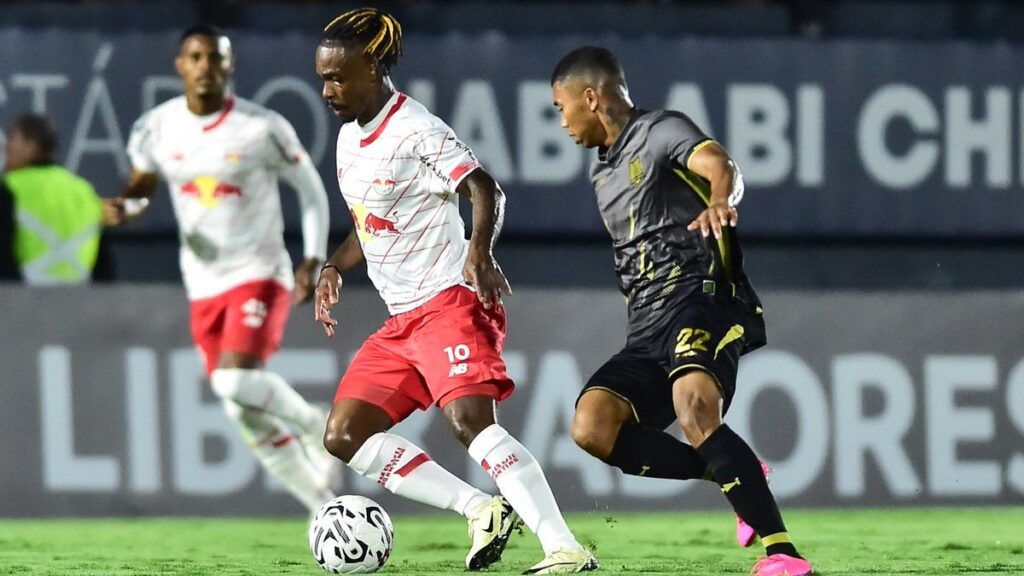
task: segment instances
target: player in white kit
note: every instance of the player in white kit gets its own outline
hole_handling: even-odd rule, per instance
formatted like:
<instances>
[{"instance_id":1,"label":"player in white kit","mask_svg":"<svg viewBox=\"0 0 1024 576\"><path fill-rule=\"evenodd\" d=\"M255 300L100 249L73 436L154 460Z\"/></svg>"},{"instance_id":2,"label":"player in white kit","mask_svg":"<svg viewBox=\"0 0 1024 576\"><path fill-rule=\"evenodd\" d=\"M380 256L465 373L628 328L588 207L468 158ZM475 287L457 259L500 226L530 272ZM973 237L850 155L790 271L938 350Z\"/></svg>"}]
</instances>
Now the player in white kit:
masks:
<instances>
[{"instance_id":1,"label":"player in white kit","mask_svg":"<svg viewBox=\"0 0 1024 576\"><path fill-rule=\"evenodd\" d=\"M467 516L473 541L465 565L473 571L498 561L510 534L520 519L539 537L546 557L526 572L545 574L596 570L596 559L580 545L566 525L536 458L495 421L495 402L509 397L514 387L501 356L505 335L505 313L500 298L509 287L491 252L504 215L504 195L473 154L446 124L393 86L388 74L401 52L401 26L391 15L369 7L344 13L326 27L316 55L316 70L323 80L323 96L335 114L345 121L338 135L337 180L356 226L324 266L316 290L316 317L331 336L336 325L329 312L338 300L342 274L365 260L369 275L393 315L365 341L340 382L324 439L328 449L356 471L398 495ZM451 474L410 441L387 430L413 413L436 403L472 458L491 476L503 496L491 497ZM473 232L468 242L458 208L459 195L473 203Z\"/></svg>"},{"instance_id":2,"label":"player in white kit","mask_svg":"<svg viewBox=\"0 0 1024 576\"><path fill-rule=\"evenodd\" d=\"M324 449L320 438L326 418L322 410L308 403L278 375L264 369L265 361L278 348L291 306L311 298L312 276L325 257L328 228L328 205L323 183L289 123L278 114L231 94L226 85L234 68L230 40L213 27L202 25L184 31L174 65L183 82L184 93L144 114L133 127L127 150L134 168L127 186L119 197L105 201L104 216L107 225L119 225L140 215L157 189L158 174L167 181L181 238L180 265L190 303L192 336L202 356L213 390L262 465L312 512L333 496L330 485L336 462ZM298 193L302 221L305 261L294 271L282 238L283 228L278 177L284 178Z\"/></svg>"}]
</instances>

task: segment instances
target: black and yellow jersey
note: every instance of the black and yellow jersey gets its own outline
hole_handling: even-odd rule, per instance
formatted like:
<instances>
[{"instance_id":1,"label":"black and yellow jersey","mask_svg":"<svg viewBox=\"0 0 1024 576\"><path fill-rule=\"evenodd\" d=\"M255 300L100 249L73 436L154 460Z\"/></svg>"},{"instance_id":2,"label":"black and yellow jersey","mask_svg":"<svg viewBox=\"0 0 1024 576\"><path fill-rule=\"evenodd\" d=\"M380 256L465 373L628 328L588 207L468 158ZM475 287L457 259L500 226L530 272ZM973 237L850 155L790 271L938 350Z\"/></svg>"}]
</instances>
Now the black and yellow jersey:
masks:
<instances>
[{"instance_id":1,"label":"black and yellow jersey","mask_svg":"<svg viewBox=\"0 0 1024 576\"><path fill-rule=\"evenodd\" d=\"M598 158L590 172L602 218L612 238L615 251L615 266L621 289L628 302L630 333L641 332L657 323L666 311L696 290L729 294L751 304L751 310L759 308L759 303L742 270L742 257L735 228L724 229L722 238L703 237L699 231L688 231L687 226L709 206L710 183L686 168L690 155L714 142L683 113L665 110L651 111L634 110L630 120L611 147L599 150Z\"/></svg>"}]
</instances>

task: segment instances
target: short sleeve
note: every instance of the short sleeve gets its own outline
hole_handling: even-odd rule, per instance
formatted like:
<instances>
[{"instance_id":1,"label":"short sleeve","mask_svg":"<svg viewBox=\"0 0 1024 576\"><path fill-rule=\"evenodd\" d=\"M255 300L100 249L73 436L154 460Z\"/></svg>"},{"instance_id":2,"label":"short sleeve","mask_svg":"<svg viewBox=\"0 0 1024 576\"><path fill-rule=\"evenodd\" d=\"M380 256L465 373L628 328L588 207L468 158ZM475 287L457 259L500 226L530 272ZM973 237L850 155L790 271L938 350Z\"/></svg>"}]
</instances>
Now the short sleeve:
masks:
<instances>
[{"instance_id":1,"label":"short sleeve","mask_svg":"<svg viewBox=\"0 0 1024 576\"><path fill-rule=\"evenodd\" d=\"M133 168L138 172L147 173L155 173L157 169L157 164L153 156L153 147L156 140L155 136L156 130L155 113L149 112L140 117L133 125L127 147L127 152Z\"/></svg>"},{"instance_id":2,"label":"short sleeve","mask_svg":"<svg viewBox=\"0 0 1024 576\"><path fill-rule=\"evenodd\" d=\"M671 113L666 115L651 125L648 137L648 143L658 152L664 151L667 156L681 166L686 167L689 159L693 152L707 144L713 142L689 117L681 113Z\"/></svg>"},{"instance_id":3,"label":"short sleeve","mask_svg":"<svg viewBox=\"0 0 1024 576\"><path fill-rule=\"evenodd\" d=\"M462 180L480 165L475 155L470 148L457 137L453 130L439 120L438 123L423 130L421 136L416 146L416 152L420 160L445 186L448 191L455 192Z\"/></svg>"},{"instance_id":4,"label":"short sleeve","mask_svg":"<svg viewBox=\"0 0 1024 576\"><path fill-rule=\"evenodd\" d=\"M267 160L272 167L281 168L298 164L308 155L291 124L279 114L271 113L269 117Z\"/></svg>"}]
</instances>

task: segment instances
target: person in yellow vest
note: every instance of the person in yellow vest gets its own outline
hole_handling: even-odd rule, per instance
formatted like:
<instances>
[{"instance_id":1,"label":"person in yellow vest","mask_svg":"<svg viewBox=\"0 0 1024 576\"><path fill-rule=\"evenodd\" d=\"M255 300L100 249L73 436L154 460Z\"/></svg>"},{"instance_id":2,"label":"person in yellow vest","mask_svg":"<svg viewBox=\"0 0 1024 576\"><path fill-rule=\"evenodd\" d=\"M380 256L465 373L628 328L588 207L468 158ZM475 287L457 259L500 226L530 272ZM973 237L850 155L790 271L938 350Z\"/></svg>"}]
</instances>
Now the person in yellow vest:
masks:
<instances>
[{"instance_id":1,"label":"person in yellow vest","mask_svg":"<svg viewBox=\"0 0 1024 576\"><path fill-rule=\"evenodd\" d=\"M14 231L10 251L25 283L36 285L81 284L91 280L98 258L102 225L102 208L101 201L90 184L61 166L54 159L57 142L56 131L48 118L38 114L25 114L15 119L7 138L5 168L0 195L9 194L8 217Z\"/></svg>"}]
</instances>

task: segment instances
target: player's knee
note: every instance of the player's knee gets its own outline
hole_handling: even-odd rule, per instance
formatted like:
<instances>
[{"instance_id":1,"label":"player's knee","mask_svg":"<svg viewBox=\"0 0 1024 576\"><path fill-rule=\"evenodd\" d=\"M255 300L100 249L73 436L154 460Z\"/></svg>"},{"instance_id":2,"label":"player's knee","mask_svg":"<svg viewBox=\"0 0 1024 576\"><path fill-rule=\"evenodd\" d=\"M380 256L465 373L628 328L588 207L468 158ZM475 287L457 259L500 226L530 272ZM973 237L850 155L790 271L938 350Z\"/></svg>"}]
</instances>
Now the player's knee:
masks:
<instances>
[{"instance_id":1,"label":"player's knee","mask_svg":"<svg viewBox=\"0 0 1024 576\"><path fill-rule=\"evenodd\" d=\"M348 463L366 440L363 434L358 431L351 420L333 418L328 421L324 437L324 446L328 452L345 462Z\"/></svg>"},{"instance_id":2,"label":"player's knee","mask_svg":"<svg viewBox=\"0 0 1024 576\"><path fill-rule=\"evenodd\" d=\"M218 368L211 373L210 380L211 388L216 395L223 400L237 400L240 391L249 375L247 370L232 368Z\"/></svg>"},{"instance_id":3,"label":"player's knee","mask_svg":"<svg viewBox=\"0 0 1024 576\"><path fill-rule=\"evenodd\" d=\"M612 427L601 423L599 418L596 418L594 414L585 410L577 410L572 421L571 434L573 441L582 449L593 456L603 460L609 456L614 446L614 437L610 432Z\"/></svg>"},{"instance_id":4,"label":"player's knee","mask_svg":"<svg viewBox=\"0 0 1024 576\"><path fill-rule=\"evenodd\" d=\"M681 379L674 385L673 401L678 423L688 441L694 445L698 445L720 425L720 411L721 397L709 375L702 373L695 373L693 378Z\"/></svg>"},{"instance_id":5,"label":"player's knee","mask_svg":"<svg viewBox=\"0 0 1024 576\"><path fill-rule=\"evenodd\" d=\"M442 410L452 432L463 445L468 447L479 433L495 423L494 408L494 399L477 396L470 396L457 399L446 404Z\"/></svg>"}]
</instances>

